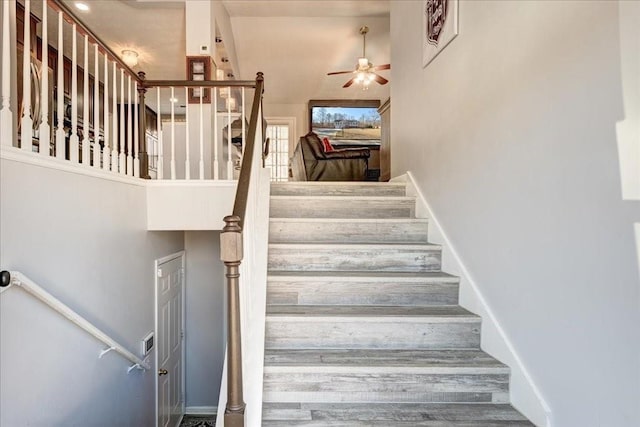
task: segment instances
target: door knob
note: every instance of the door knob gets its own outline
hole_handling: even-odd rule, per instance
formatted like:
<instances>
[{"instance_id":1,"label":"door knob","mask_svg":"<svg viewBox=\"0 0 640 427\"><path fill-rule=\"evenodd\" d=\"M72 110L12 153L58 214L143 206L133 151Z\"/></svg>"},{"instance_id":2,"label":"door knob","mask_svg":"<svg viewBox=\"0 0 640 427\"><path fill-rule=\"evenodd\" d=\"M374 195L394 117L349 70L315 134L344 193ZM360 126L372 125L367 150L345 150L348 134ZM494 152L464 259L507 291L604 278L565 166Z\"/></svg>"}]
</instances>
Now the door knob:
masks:
<instances>
[{"instance_id":1,"label":"door knob","mask_svg":"<svg viewBox=\"0 0 640 427\"><path fill-rule=\"evenodd\" d=\"M165 369L159 369L158 374L160 376L167 375L168 373L169 372Z\"/></svg>"}]
</instances>

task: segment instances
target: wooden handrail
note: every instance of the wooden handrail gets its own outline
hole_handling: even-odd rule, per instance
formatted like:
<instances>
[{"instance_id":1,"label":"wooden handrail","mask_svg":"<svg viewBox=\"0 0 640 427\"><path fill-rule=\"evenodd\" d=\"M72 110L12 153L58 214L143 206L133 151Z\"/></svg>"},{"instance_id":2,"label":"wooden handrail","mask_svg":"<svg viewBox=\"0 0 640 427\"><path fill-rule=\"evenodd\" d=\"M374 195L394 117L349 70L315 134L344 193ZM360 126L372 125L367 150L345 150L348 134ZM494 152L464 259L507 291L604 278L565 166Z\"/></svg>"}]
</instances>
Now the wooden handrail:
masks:
<instances>
[{"instance_id":1,"label":"wooden handrail","mask_svg":"<svg viewBox=\"0 0 640 427\"><path fill-rule=\"evenodd\" d=\"M233 214L224 218L226 224L222 231L220 239L221 245L221 259L225 264L228 298L227 369L227 400L224 416L224 423L226 427L244 427L245 415L245 405L243 397L242 356L240 303L239 299L240 273L240 267L243 257L243 223L246 212L258 124L260 119L264 78L262 73L258 73L255 82L255 91L245 149L242 160L240 174L234 203ZM262 149L262 140L260 144Z\"/></svg>"},{"instance_id":2,"label":"wooden handrail","mask_svg":"<svg viewBox=\"0 0 640 427\"><path fill-rule=\"evenodd\" d=\"M205 88L210 87L235 87L256 88L256 81L225 80L210 80L198 81L176 80L145 80L143 84L146 88L157 87L190 87L197 88L201 87Z\"/></svg>"}]
</instances>

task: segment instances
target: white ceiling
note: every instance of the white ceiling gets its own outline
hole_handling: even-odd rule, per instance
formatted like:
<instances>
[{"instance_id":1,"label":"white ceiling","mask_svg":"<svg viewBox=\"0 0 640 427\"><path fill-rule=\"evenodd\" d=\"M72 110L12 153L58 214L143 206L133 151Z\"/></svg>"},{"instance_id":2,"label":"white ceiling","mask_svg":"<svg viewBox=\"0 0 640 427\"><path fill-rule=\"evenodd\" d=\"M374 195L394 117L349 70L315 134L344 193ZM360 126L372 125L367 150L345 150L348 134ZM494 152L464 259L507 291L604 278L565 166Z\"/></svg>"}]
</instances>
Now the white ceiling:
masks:
<instances>
[{"instance_id":1,"label":"white ceiling","mask_svg":"<svg viewBox=\"0 0 640 427\"><path fill-rule=\"evenodd\" d=\"M348 89L341 88L351 75L327 76L330 71L353 70L362 50L362 38L358 31L363 24L371 27L367 39L367 57L375 64L389 63L390 57L389 28L389 0L352 0L348 1L328 0L224 0L223 4L230 15L238 65L241 79L253 79L257 71L264 71L266 88L265 96L266 102L286 104L304 104L310 99L387 99L390 84L383 86L372 84L371 89L365 92L355 85ZM184 79L186 48L184 1L160 0L85 0L92 9L86 13L73 10L114 52L118 53L127 48L140 52L139 65L134 69L146 71L148 79ZM74 0L62 0L72 8ZM389 71L381 71L382 76L389 78Z\"/></svg>"}]
</instances>

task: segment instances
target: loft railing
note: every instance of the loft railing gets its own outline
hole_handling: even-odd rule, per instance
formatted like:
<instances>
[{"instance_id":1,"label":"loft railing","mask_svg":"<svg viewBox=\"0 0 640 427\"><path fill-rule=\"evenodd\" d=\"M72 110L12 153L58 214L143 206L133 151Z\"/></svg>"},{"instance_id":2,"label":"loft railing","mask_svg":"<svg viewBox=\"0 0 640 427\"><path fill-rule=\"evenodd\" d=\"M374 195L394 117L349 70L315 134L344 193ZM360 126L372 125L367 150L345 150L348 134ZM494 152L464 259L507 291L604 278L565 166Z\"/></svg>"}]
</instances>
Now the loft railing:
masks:
<instances>
[{"instance_id":1,"label":"loft railing","mask_svg":"<svg viewBox=\"0 0 640 427\"><path fill-rule=\"evenodd\" d=\"M151 368L149 364L136 356L124 347L83 317L24 275L19 272L13 271L2 271L0 274L0 294L13 287L18 287L39 300L82 329L107 346L97 357L101 358L108 352L113 351L128 360L133 364L128 368L128 372L134 369L149 370Z\"/></svg>"},{"instance_id":2,"label":"loft railing","mask_svg":"<svg viewBox=\"0 0 640 427\"><path fill-rule=\"evenodd\" d=\"M151 179L238 179L242 155L246 145L248 124L245 103L246 90L255 89L255 81L170 81L148 80L143 72L136 73L74 14L70 8L59 0L4 0L0 9L2 16L2 73L0 117L0 145L18 148L25 153L38 153L44 158L54 158L82 166L127 176Z\"/></svg>"}]
</instances>

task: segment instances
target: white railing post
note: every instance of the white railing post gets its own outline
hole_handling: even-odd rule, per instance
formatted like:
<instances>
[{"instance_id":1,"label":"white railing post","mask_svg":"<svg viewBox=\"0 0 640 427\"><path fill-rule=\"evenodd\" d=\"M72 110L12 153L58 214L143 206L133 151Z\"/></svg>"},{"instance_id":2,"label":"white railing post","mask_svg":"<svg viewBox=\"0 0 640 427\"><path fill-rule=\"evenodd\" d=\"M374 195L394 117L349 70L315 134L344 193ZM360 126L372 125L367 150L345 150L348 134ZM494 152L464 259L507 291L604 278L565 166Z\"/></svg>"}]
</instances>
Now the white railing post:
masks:
<instances>
[{"instance_id":1,"label":"white railing post","mask_svg":"<svg viewBox=\"0 0 640 427\"><path fill-rule=\"evenodd\" d=\"M163 179L164 175L163 140L161 125L161 117L160 90L160 86L157 89L157 126L158 144L157 153L158 157L157 162L157 179Z\"/></svg>"},{"instance_id":2,"label":"white railing post","mask_svg":"<svg viewBox=\"0 0 640 427\"><path fill-rule=\"evenodd\" d=\"M63 26L64 24L62 11L58 11L58 32L57 81L57 118L55 138L56 157L60 159L66 159L66 136L64 128L65 109L64 102L64 67L59 64L64 64L63 33Z\"/></svg>"},{"instance_id":3,"label":"white railing post","mask_svg":"<svg viewBox=\"0 0 640 427\"><path fill-rule=\"evenodd\" d=\"M78 163L79 152L79 138L77 133L78 111L77 77L77 37L76 26L75 22L72 26L72 57L71 94L71 120L70 151L69 155L71 163Z\"/></svg>"},{"instance_id":4,"label":"white railing post","mask_svg":"<svg viewBox=\"0 0 640 427\"><path fill-rule=\"evenodd\" d=\"M89 133L90 129L89 110L89 52L88 35L85 33L84 37L83 80L83 127L82 152L82 164L89 167L90 161L90 144Z\"/></svg>"},{"instance_id":5,"label":"white railing post","mask_svg":"<svg viewBox=\"0 0 640 427\"><path fill-rule=\"evenodd\" d=\"M204 179L204 131L203 108L203 92L204 90L201 86L200 90L199 103L200 108L199 113L200 113L199 122L199 146L200 150L199 171L199 179L202 180Z\"/></svg>"},{"instance_id":6,"label":"white railing post","mask_svg":"<svg viewBox=\"0 0 640 427\"><path fill-rule=\"evenodd\" d=\"M185 115L185 179L188 180L190 179L190 137L189 132L190 134L189 123L189 96L188 92L189 88L185 87L185 98L186 102Z\"/></svg>"},{"instance_id":7,"label":"white railing post","mask_svg":"<svg viewBox=\"0 0 640 427\"><path fill-rule=\"evenodd\" d=\"M99 52L98 45L94 43L94 118L93 129L94 133L93 152L93 167L100 168L101 155L99 139L100 125L100 113L99 109L100 105L99 92Z\"/></svg>"},{"instance_id":8,"label":"white railing post","mask_svg":"<svg viewBox=\"0 0 640 427\"><path fill-rule=\"evenodd\" d=\"M119 173L119 156L118 147L119 143L118 138L118 126L117 97L117 70L116 63L114 60L113 65L112 101L112 136L111 134L112 141L111 150L112 148L111 157L111 168L112 172Z\"/></svg>"},{"instance_id":9,"label":"white railing post","mask_svg":"<svg viewBox=\"0 0 640 427\"><path fill-rule=\"evenodd\" d=\"M30 12L30 0L25 0L24 5L25 11L23 49L23 83L22 102L23 110L21 120L21 149L32 152L33 136L33 120L31 116L31 55Z\"/></svg>"},{"instance_id":10,"label":"white railing post","mask_svg":"<svg viewBox=\"0 0 640 427\"><path fill-rule=\"evenodd\" d=\"M134 138L134 154L133 175L136 177L140 177L140 171L139 148L139 128L138 124L139 118L139 104L138 89L138 85L137 81L134 81L134 112L133 110L134 118L133 130Z\"/></svg>"},{"instance_id":11,"label":"white railing post","mask_svg":"<svg viewBox=\"0 0 640 427\"><path fill-rule=\"evenodd\" d=\"M11 64L11 35L10 30L11 26L10 15L10 6L16 7L14 1L3 0L2 5L3 6L2 15L2 102L0 112L0 144L12 146L14 137L13 132L14 117L10 107L11 99L11 81L13 68Z\"/></svg>"},{"instance_id":12,"label":"white railing post","mask_svg":"<svg viewBox=\"0 0 640 427\"><path fill-rule=\"evenodd\" d=\"M128 96L127 105L127 146L126 169L126 174L129 176L133 176L133 158L132 154L133 144L133 128L132 119L133 115L132 108L131 77L132 76L128 75L127 84L128 88L127 89Z\"/></svg>"},{"instance_id":13,"label":"white railing post","mask_svg":"<svg viewBox=\"0 0 640 427\"><path fill-rule=\"evenodd\" d=\"M111 170L111 160L109 126L109 116L108 112L109 102L109 80L108 57L105 51L104 60L104 80L103 115L103 132L104 136L103 155L102 165L104 170Z\"/></svg>"},{"instance_id":14,"label":"white railing post","mask_svg":"<svg viewBox=\"0 0 640 427\"><path fill-rule=\"evenodd\" d=\"M41 119L39 129L39 153L44 156L50 156L50 127L48 119L49 107L48 53L48 23L47 0L42 0L43 11L42 32L42 46L41 85L40 103L41 105Z\"/></svg>"},{"instance_id":15,"label":"white railing post","mask_svg":"<svg viewBox=\"0 0 640 427\"><path fill-rule=\"evenodd\" d=\"M233 180L233 173L232 150L232 131L231 108L231 87L227 87L227 96L226 100L227 108L227 126L228 130L227 135L227 174L226 178L229 180Z\"/></svg>"},{"instance_id":16,"label":"white railing post","mask_svg":"<svg viewBox=\"0 0 640 427\"><path fill-rule=\"evenodd\" d=\"M119 113L120 121L119 125L120 129L120 141L119 146L120 150L119 157L119 174L126 174L126 157L124 151L124 147L126 142L125 129L124 123L125 123L125 110L124 106L125 101L124 82L124 71L122 68L120 71L120 115Z\"/></svg>"},{"instance_id":17,"label":"white railing post","mask_svg":"<svg viewBox=\"0 0 640 427\"><path fill-rule=\"evenodd\" d=\"M171 87L171 101L170 99L171 107L171 157L170 161L171 175L171 179L174 180L176 179L176 172L175 149L175 92L174 87Z\"/></svg>"},{"instance_id":18,"label":"white railing post","mask_svg":"<svg viewBox=\"0 0 640 427\"><path fill-rule=\"evenodd\" d=\"M213 172L213 179L218 181L219 177L219 172L218 149L218 131L219 133L218 124L218 117L217 96L218 88L214 87L212 91L213 105L213 120L214 124L213 128L214 138L214 149Z\"/></svg>"}]
</instances>

